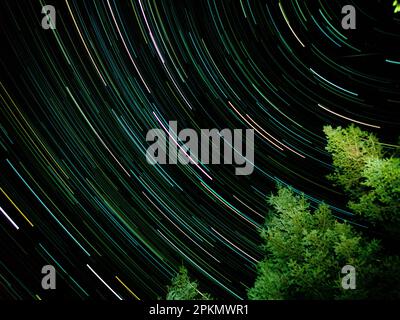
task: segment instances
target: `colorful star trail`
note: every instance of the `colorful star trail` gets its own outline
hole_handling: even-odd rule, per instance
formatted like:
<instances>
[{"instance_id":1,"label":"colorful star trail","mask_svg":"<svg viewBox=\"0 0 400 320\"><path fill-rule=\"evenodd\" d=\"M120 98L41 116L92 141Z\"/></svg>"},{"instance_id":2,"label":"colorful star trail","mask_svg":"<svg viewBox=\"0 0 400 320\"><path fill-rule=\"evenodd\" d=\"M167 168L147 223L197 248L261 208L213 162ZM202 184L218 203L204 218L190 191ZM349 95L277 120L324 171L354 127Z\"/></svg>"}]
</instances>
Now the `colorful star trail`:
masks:
<instances>
[{"instance_id":1,"label":"colorful star trail","mask_svg":"<svg viewBox=\"0 0 400 320\"><path fill-rule=\"evenodd\" d=\"M197 1L109 0L21 1L5 0L0 3L1 19L0 204L0 299L107 299L111 300L152 299L165 296L166 286L183 263L201 283L201 288L216 297L246 299L246 289L254 283L256 263L262 258L260 231L267 211L266 196L272 192L277 181L302 192L315 205L323 201L330 205L338 218L351 220L352 216L324 176L331 171L331 162L326 150L322 127L326 124L345 126L352 123L377 133L388 149L398 143L400 123L400 15L393 13L392 1L307 1L205 0ZM250 176L235 176L231 165L149 165L146 160L146 133L153 128L168 128L168 121L176 121L184 128L255 129L255 170ZM57 269L57 290L44 291L41 287L41 267L48 263ZM341 8L350 3L357 9L357 30L343 30ZM44 4L54 4L57 14L56 29L43 30L41 9Z\"/></svg>"}]
</instances>

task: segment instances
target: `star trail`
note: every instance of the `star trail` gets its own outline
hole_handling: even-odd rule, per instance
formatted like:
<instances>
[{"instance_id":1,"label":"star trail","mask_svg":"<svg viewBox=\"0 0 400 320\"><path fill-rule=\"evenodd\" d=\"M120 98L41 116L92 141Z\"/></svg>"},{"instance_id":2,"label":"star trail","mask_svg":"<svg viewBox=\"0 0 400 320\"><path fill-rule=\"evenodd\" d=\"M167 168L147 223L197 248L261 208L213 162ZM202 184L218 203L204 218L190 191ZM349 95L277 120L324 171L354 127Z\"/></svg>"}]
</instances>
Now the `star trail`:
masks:
<instances>
[{"instance_id":1,"label":"star trail","mask_svg":"<svg viewBox=\"0 0 400 320\"><path fill-rule=\"evenodd\" d=\"M203 0L199 1L113 0L17 1L1 0L0 167L0 297L8 299L80 299L138 300L163 298L170 280L184 263L206 291L223 298L246 299L246 290L254 281L256 264L262 257L260 233L268 209L266 199L278 182L304 193L313 206L325 201L337 218L352 221L352 215L338 196L342 194L324 178L332 168L322 128L325 124L346 126L352 123L376 133L387 149L398 145L400 123L400 15L393 12L392 1L309 1ZM170 121L178 121L180 128L191 128L198 132L203 128L255 129L254 172L247 176L235 176L234 165L215 165L198 162L190 165L150 165L146 160L146 133L153 128L168 131ZM57 270L57 291L44 291L41 287L41 268L49 263ZM357 8L357 30L343 30L341 8L348 3ZM56 7L56 29L43 30L41 9L46 3Z\"/></svg>"}]
</instances>

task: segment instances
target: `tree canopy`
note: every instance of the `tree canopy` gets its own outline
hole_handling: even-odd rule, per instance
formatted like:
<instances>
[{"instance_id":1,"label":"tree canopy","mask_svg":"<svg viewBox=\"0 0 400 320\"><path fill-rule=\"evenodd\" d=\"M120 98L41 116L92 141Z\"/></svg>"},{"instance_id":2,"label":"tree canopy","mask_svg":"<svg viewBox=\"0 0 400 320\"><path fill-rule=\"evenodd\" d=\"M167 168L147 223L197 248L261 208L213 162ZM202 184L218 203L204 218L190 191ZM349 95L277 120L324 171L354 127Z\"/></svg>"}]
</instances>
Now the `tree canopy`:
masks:
<instances>
[{"instance_id":1,"label":"tree canopy","mask_svg":"<svg viewBox=\"0 0 400 320\"><path fill-rule=\"evenodd\" d=\"M188 274L188 270L182 266L179 270L178 274L172 279L172 284L168 287L168 291L166 296L166 300L210 300L212 299L210 295L206 293L201 293L198 288L198 282L191 280Z\"/></svg>"},{"instance_id":2,"label":"tree canopy","mask_svg":"<svg viewBox=\"0 0 400 320\"><path fill-rule=\"evenodd\" d=\"M327 138L327 144L326 149L332 156L334 169L334 173L328 176L330 180L343 189L345 193L351 196L358 197L362 191L361 182L363 171L368 161L374 159L381 159L383 156L383 151L381 145L376 137L371 133L363 131L359 128L352 125L347 128L326 126L323 128Z\"/></svg>"},{"instance_id":3,"label":"tree canopy","mask_svg":"<svg viewBox=\"0 0 400 320\"><path fill-rule=\"evenodd\" d=\"M362 232L348 222L339 220L324 203L310 205L305 195L296 193L292 189L278 185L277 192L268 197L268 203L271 209L267 216L261 236L264 241L265 258L257 264L257 276L254 286L247 291L249 299L261 300L298 299L400 299L400 259L396 250L395 255L390 255L380 240L372 239L370 235ZM348 201L348 207L357 215L368 221L374 226L382 227L392 239L399 239L400 227L400 167L399 148L390 151L386 150L375 135L352 125L347 128L326 126L324 129L327 139L326 149L332 156L334 172L328 177L334 184L342 189ZM211 299L210 295L201 293L198 289L198 283L190 279L186 268L181 267L168 290L166 300L206 300ZM344 288L342 268L350 265L355 271L355 289Z\"/></svg>"},{"instance_id":4,"label":"tree canopy","mask_svg":"<svg viewBox=\"0 0 400 320\"><path fill-rule=\"evenodd\" d=\"M349 198L349 208L357 214L366 219L374 225L386 230L391 237L400 238L400 159L396 155L395 151L390 153L384 154L383 149L377 138L372 134L353 126L346 128L333 128L329 126L323 128L328 140L326 149L331 153L333 161L334 173L328 177L331 180L337 185L343 188L343 190Z\"/></svg>"},{"instance_id":5,"label":"tree canopy","mask_svg":"<svg viewBox=\"0 0 400 320\"><path fill-rule=\"evenodd\" d=\"M393 4L394 8L394 11L395 13L400 12L400 2L398 0L394 0Z\"/></svg>"},{"instance_id":6,"label":"tree canopy","mask_svg":"<svg viewBox=\"0 0 400 320\"><path fill-rule=\"evenodd\" d=\"M377 285L375 281L381 277L380 271L388 270L392 275L396 273L390 271L394 264L400 266L397 257L389 263L379 255L380 245L377 240L368 241L364 238L348 224L336 221L328 207L323 204L313 211L303 195L299 196L287 188L279 187L277 195L272 195L267 202L273 207L272 216L268 218L262 237L265 241L265 249L266 257L258 266L258 275L254 287L248 291L249 299L363 299L368 297ZM346 265L351 265L356 268L357 290L344 290L341 284L342 275L340 270Z\"/></svg>"}]
</instances>

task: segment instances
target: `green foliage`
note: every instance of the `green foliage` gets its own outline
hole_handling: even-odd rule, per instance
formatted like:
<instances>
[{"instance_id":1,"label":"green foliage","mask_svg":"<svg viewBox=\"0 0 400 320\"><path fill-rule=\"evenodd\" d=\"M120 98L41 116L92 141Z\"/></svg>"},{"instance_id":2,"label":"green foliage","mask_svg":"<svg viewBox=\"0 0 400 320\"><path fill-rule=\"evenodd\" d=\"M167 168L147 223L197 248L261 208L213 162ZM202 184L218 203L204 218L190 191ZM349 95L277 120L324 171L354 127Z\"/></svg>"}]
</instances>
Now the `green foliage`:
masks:
<instances>
[{"instance_id":1,"label":"green foliage","mask_svg":"<svg viewBox=\"0 0 400 320\"><path fill-rule=\"evenodd\" d=\"M398 0L394 0L393 4L394 10L395 13L400 12L400 2Z\"/></svg>"},{"instance_id":2,"label":"green foliage","mask_svg":"<svg viewBox=\"0 0 400 320\"><path fill-rule=\"evenodd\" d=\"M383 227L391 237L399 237L400 229L400 158L384 158L382 149L377 138L373 135L353 126L346 129L339 127L335 129L331 127L325 127L324 131L328 139L327 150L332 154L335 170L333 175L328 177L341 187L350 198L349 206L354 212L365 218L372 223Z\"/></svg>"},{"instance_id":3,"label":"green foliage","mask_svg":"<svg viewBox=\"0 0 400 320\"><path fill-rule=\"evenodd\" d=\"M297 196L289 189L278 186L278 193L270 197L268 201L273 208L266 220L266 226L261 235L266 242L264 247L267 257L257 265L258 276L253 288L248 290L249 299L400 299L400 258L396 256L387 256L377 240L368 240L360 234L350 225L336 221L327 206L323 204L313 211L304 196ZM394 150L390 158L385 156L382 146L374 135L353 126L346 128L325 126L324 131L328 139L327 149L332 155L334 171L328 178L341 188L349 198L349 208L375 225L383 226L390 237L400 236L400 167L399 150ZM347 264L356 267L356 290L344 290L341 285L341 268Z\"/></svg>"},{"instance_id":4,"label":"green foliage","mask_svg":"<svg viewBox=\"0 0 400 320\"><path fill-rule=\"evenodd\" d=\"M182 266L179 270L178 274L172 279L172 284L168 288L168 292L165 300L212 300L211 296L207 293L203 294L198 289L198 285L197 281L191 281L189 277L188 272L186 268Z\"/></svg>"},{"instance_id":5,"label":"green foliage","mask_svg":"<svg viewBox=\"0 0 400 320\"><path fill-rule=\"evenodd\" d=\"M375 224L385 224L387 230L393 235L400 232L400 159L394 158L389 159L380 159L368 160L362 173L363 181L361 185L367 188L358 201L350 201L349 206L355 213L362 215Z\"/></svg>"},{"instance_id":6,"label":"green foliage","mask_svg":"<svg viewBox=\"0 0 400 320\"><path fill-rule=\"evenodd\" d=\"M349 196L358 196L362 192L361 183L362 173L367 162L371 159L378 159L382 158L383 154L382 148L378 140L373 134L363 131L359 128L352 125L347 128L338 127L334 129L330 125L323 128L329 142L326 147L327 151L331 153L333 159L334 173L327 177L343 189Z\"/></svg>"},{"instance_id":7,"label":"green foliage","mask_svg":"<svg viewBox=\"0 0 400 320\"><path fill-rule=\"evenodd\" d=\"M266 258L258 264L258 275L254 287L248 291L249 298L257 300L274 299L363 299L369 297L372 291L378 291L382 295L374 298L391 298L399 294L395 289L393 293L393 283L384 283L386 287L380 291L376 287L383 286L372 281L381 279L380 272L388 271L395 275L400 265L398 258L382 259L378 254L380 247L377 241L366 241L348 224L337 222L333 217L328 207L322 204L312 213L304 196L296 196L290 189L279 187L277 195L272 195L269 199L269 203L274 208L275 214L270 218L262 235L266 242L265 246ZM356 266L357 282L357 290L344 290L341 285L341 268L346 265ZM384 279L388 278L392 274L385 274ZM386 263L386 269L382 269Z\"/></svg>"}]
</instances>

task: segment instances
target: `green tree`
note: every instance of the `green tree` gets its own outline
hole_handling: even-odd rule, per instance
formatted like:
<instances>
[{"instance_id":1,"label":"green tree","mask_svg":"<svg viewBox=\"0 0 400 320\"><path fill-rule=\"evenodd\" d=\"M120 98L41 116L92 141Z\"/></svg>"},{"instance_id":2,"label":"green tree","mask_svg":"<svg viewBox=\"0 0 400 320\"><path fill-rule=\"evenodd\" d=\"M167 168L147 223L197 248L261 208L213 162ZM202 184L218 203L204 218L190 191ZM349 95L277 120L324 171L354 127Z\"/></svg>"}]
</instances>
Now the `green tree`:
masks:
<instances>
[{"instance_id":1,"label":"green tree","mask_svg":"<svg viewBox=\"0 0 400 320\"><path fill-rule=\"evenodd\" d=\"M388 232L393 236L399 236L400 230L400 159L396 158L388 159L374 159L367 162L362 173L363 180L361 183L365 190L358 200L349 202L349 207L356 213L365 217L375 225L383 225Z\"/></svg>"},{"instance_id":2,"label":"green tree","mask_svg":"<svg viewBox=\"0 0 400 320\"><path fill-rule=\"evenodd\" d=\"M268 201L273 208L271 216L267 218L265 228L261 235L266 242L264 247L267 257L257 265L258 276L253 287L248 292L248 298L258 300L281 299L343 299L388 298L400 297L396 285L400 285L398 273L400 265L398 257L382 258L379 254L380 246L377 240L368 241L361 237L349 224L337 222L333 217L328 207L322 204L312 213L309 205L304 196L296 196L289 188L278 187L278 195L272 195ZM357 290L344 290L341 285L342 274L341 270L344 265L353 265L356 269Z\"/></svg>"},{"instance_id":3,"label":"green tree","mask_svg":"<svg viewBox=\"0 0 400 320\"><path fill-rule=\"evenodd\" d=\"M327 144L326 149L332 156L334 169L334 173L328 176L328 179L332 181L343 189L345 193L358 198L363 190L361 186L362 173L367 162L371 159L379 159L383 157L383 152L382 147L377 138L371 133L366 132L352 125L348 128L325 126L324 131L327 137Z\"/></svg>"},{"instance_id":4,"label":"green tree","mask_svg":"<svg viewBox=\"0 0 400 320\"><path fill-rule=\"evenodd\" d=\"M363 131L357 127L351 126L345 129L340 127L334 129L329 126L323 128L328 140L326 149L332 154L334 169L334 173L327 177L344 189L344 192L350 197L349 206L355 213L363 217L376 226L384 229L390 237L400 238L400 159L395 157L395 152L389 157L385 158L382 147L378 140L373 134Z\"/></svg>"},{"instance_id":5,"label":"green tree","mask_svg":"<svg viewBox=\"0 0 400 320\"><path fill-rule=\"evenodd\" d=\"M201 293L198 288L198 282L191 280L188 274L188 270L182 266L179 270L178 274L172 279L172 284L168 288L168 292L166 296L166 300L212 300L211 296L207 293Z\"/></svg>"},{"instance_id":6,"label":"green tree","mask_svg":"<svg viewBox=\"0 0 400 320\"><path fill-rule=\"evenodd\" d=\"M393 4L394 8L394 11L395 13L400 12L400 2L398 0L394 0Z\"/></svg>"}]
</instances>

